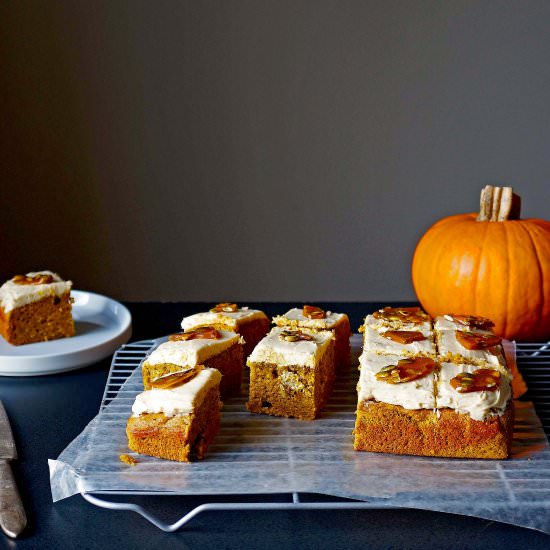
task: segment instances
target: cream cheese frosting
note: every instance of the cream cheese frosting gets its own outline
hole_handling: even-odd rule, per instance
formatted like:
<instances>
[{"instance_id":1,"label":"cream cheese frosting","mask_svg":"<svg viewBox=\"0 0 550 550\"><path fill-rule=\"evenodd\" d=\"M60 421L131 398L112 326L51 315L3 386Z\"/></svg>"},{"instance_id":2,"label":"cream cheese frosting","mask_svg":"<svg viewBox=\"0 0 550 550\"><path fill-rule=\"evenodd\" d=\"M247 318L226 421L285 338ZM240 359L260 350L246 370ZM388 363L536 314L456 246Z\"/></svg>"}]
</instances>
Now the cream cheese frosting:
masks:
<instances>
[{"instance_id":1,"label":"cream cheese frosting","mask_svg":"<svg viewBox=\"0 0 550 550\"><path fill-rule=\"evenodd\" d=\"M138 416L145 413L153 414L158 413L162 413L166 416L184 415L194 413L195 407L199 406L206 392L213 386L220 383L221 379L221 375L218 370L211 368L204 368L192 379L188 382L177 387L169 389L155 389L147 390L137 395L134 403L132 407L132 412L133 416Z\"/></svg>"},{"instance_id":2,"label":"cream cheese frosting","mask_svg":"<svg viewBox=\"0 0 550 550\"><path fill-rule=\"evenodd\" d=\"M402 406L407 409L432 409L449 408L461 413L467 413L475 420L484 420L492 415L501 414L505 411L511 398L510 373L507 368L502 346L495 346L490 350L467 350L456 338L456 330L466 330L478 334L493 334L491 330L470 329L448 316L437 317L434 321L435 331L431 326L431 320L418 324L406 323L377 319L372 315L365 317L364 332L364 350L360 357L360 377L358 385L359 402L371 400ZM441 366L431 375L403 384L390 384L376 379L376 373L386 365L395 364L405 356L419 356L424 355L434 356ZM489 391L460 393L451 386L450 380L461 372L472 372L483 367L496 369L502 374L498 390L494 392ZM405 345L385 338L381 335L388 330L412 330L421 332L430 339Z\"/></svg>"},{"instance_id":3,"label":"cream cheese frosting","mask_svg":"<svg viewBox=\"0 0 550 550\"><path fill-rule=\"evenodd\" d=\"M283 315L273 317L273 323L278 326L293 326L302 327L325 330L329 330L334 329L337 324L347 317L345 314L336 313L328 311L326 313L326 317L322 319L312 319L303 315L303 310L299 308L293 308Z\"/></svg>"},{"instance_id":4,"label":"cream cheese frosting","mask_svg":"<svg viewBox=\"0 0 550 550\"><path fill-rule=\"evenodd\" d=\"M499 388L495 391L481 391L462 393L453 388L450 383L451 379L463 372L472 373L480 368L474 365L446 363L442 363L438 378L436 401L438 408L449 408L461 413L468 413L472 419L482 421L495 414L502 414L505 410L511 397L511 389L509 380L501 375Z\"/></svg>"},{"instance_id":5,"label":"cream cheese frosting","mask_svg":"<svg viewBox=\"0 0 550 550\"><path fill-rule=\"evenodd\" d=\"M267 317L263 311L243 307L234 312L204 312L195 314L190 316L184 317L181 323L181 327L185 331L204 326L219 325L224 325L233 330L237 330L241 323Z\"/></svg>"},{"instance_id":6,"label":"cream cheese frosting","mask_svg":"<svg viewBox=\"0 0 550 550\"><path fill-rule=\"evenodd\" d=\"M247 360L247 364L264 362L275 364L279 366L301 366L314 367L318 364L320 359L326 351L334 337L333 333L328 331L314 331L310 329L300 329L302 332L312 337L312 340L302 340L294 342L290 342L283 339L280 336L285 329L281 327L275 327L257 345Z\"/></svg>"},{"instance_id":7,"label":"cream cheese frosting","mask_svg":"<svg viewBox=\"0 0 550 550\"><path fill-rule=\"evenodd\" d=\"M425 356L435 356L435 345L432 331L423 327L413 329L422 333L426 338L425 340L412 342L408 344L399 343L383 336L388 330L393 330L386 327L381 327L377 330L366 324L364 332L364 347L379 354L392 354L404 356L412 356L416 355Z\"/></svg>"},{"instance_id":8,"label":"cream cheese frosting","mask_svg":"<svg viewBox=\"0 0 550 550\"><path fill-rule=\"evenodd\" d=\"M242 341L241 336L233 332L220 330L221 339L196 339L188 340L168 341L161 344L144 360L147 365L172 364L182 366L193 366L201 364L212 357L228 349L235 344Z\"/></svg>"},{"instance_id":9,"label":"cream cheese frosting","mask_svg":"<svg viewBox=\"0 0 550 550\"><path fill-rule=\"evenodd\" d=\"M479 329L474 327L470 328L466 325L452 319L453 316L445 315L436 317L434 321L434 329L439 331L444 330L467 330L474 333L481 334L493 334L492 330L487 330Z\"/></svg>"},{"instance_id":10,"label":"cream cheese frosting","mask_svg":"<svg viewBox=\"0 0 550 550\"><path fill-rule=\"evenodd\" d=\"M405 323L401 321L392 321L384 319L377 319L371 314L365 318L364 325L366 327L370 327L376 330L386 329L387 330L391 329L396 330L411 330L430 331L432 327L430 318L420 323Z\"/></svg>"},{"instance_id":11,"label":"cream cheese frosting","mask_svg":"<svg viewBox=\"0 0 550 550\"><path fill-rule=\"evenodd\" d=\"M391 384L377 379L376 374L384 367L388 365L396 365L403 356L393 355L380 355L365 349L360 357L360 377L358 385L358 393L359 403L373 399L377 401L400 406L406 409L432 409L436 408L435 393L435 374L431 373L423 378L398 384Z\"/></svg>"},{"instance_id":12,"label":"cream cheese frosting","mask_svg":"<svg viewBox=\"0 0 550 550\"><path fill-rule=\"evenodd\" d=\"M43 270L44 271L30 272L25 275L31 277L38 275L50 275L53 279L53 283L41 284L21 284L15 283L12 279L4 283L0 288L0 305L5 313L15 309L50 296L61 296L71 290L72 286L72 281L65 281L57 274L51 271Z\"/></svg>"},{"instance_id":13,"label":"cream cheese frosting","mask_svg":"<svg viewBox=\"0 0 550 550\"><path fill-rule=\"evenodd\" d=\"M506 370L506 362L501 345L495 346L491 348L495 353L485 349L477 350L470 350L464 347L457 339L455 330L436 330L436 339L440 356L445 360L451 360L476 364L481 366L488 365Z\"/></svg>"}]
</instances>

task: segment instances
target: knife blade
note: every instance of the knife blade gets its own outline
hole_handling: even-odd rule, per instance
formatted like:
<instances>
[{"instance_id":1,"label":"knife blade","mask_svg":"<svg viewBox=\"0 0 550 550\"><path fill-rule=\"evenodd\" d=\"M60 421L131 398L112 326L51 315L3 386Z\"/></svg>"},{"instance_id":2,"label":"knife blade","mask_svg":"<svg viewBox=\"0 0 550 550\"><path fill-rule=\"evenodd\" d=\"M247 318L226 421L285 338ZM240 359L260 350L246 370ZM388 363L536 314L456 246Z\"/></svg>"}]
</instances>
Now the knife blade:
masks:
<instances>
[{"instance_id":1,"label":"knife blade","mask_svg":"<svg viewBox=\"0 0 550 550\"><path fill-rule=\"evenodd\" d=\"M17 537L23 530L26 526L27 520L25 512L15 481L11 467L10 461L17 458L17 453L8 417L2 402L0 400L0 526L5 534L13 538Z\"/></svg>"}]
</instances>

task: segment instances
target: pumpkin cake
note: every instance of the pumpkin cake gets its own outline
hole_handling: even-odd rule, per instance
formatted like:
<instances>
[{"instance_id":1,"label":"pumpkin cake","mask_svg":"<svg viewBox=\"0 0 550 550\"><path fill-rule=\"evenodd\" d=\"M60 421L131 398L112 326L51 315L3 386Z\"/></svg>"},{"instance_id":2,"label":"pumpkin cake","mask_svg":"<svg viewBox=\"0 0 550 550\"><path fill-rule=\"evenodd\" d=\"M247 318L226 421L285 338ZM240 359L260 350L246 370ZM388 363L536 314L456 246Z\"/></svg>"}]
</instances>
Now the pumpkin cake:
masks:
<instances>
[{"instance_id":1,"label":"pumpkin cake","mask_svg":"<svg viewBox=\"0 0 550 550\"><path fill-rule=\"evenodd\" d=\"M72 315L71 281L65 281L56 274L50 271L40 271L15 276L0 287L0 333L10 344L19 345L74 336L75 330Z\"/></svg>"},{"instance_id":2,"label":"pumpkin cake","mask_svg":"<svg viewBox=\"0 0 550 550\"><path fill-rule=\"evenodd\" d=\"M359 328L359 332L363 333L364 348L379 354L394 354L409 357L419 355L430 357L435 357L435 349L434 334L431 323L431 318L418 307L408 307L396 308L386 307L375 312L366 317L363 325Z\"/></svg>"},{"instance_id":3,"label":"pumpkin cake","mask_svg":"<svg viewBox=\"0 0 550 550\"><path fill-rule=\"evenodd\" d=\"M381 355L375 352L365 349L360 357L360 367L361 375L359 383L359 399L362 401L374 399L374 400L395 405L400 405L410 410L417 409L435 409L436 363L434 359L426 357L418 358L406 358L396 355ZM395 376L400 374L400 383L395 383L387 376ZM406 370L412 366L411 374ZM405 380L406 374L410 380Z\"/></svg>"},{"instance_id":4,"label":"pumpkin cake","mask_svg":"<svg viewBox=\"0 0 550 550\"><path fill-rule=\"evenodd\" d=\"M142 371L143 383L146 390L162 386L164 380L168 382L171 378L193 372L198 365L218 369L222 375L220 390L223 397L240 394L243 372L243 360L242 337L235 333L216 329L212 327L202 327L191 331L170 335L168 341L161 344L145 359L142 365Z\"/></svg>"},{"instance_id":5,"label":"pumpkin cake","mask_svg":"<svg viewBox=\"0 0 550 550\"><path fill-rule=\"evenodd\" d=\"M502 339L491 331L492 321L481 317L461 315L445 315L436 318L434 328L440 358L445 361L461 363L469 363L481 366L491 366L500 370L507 371L505 357L501 343Z\"/></svg>"},{"instance_id":6,"label":"pumpkin cake","mask_svg":"<svg viewBox=\"0 0 550 550\"><path fill-rule=\"evenodd\" d=\"M303 308L293 308L284 314L273 318L273 322L276 326L294 329L301 328L307 328L313 330L332 331L335 338L335 363L337 368L343 366L348 365L350 360L350 338L351 334L349 318L346 314L327 311L315 306L304 305Z\"/></svg>"},{"instance_id":7,"label":"pumpkin cake","mask_svg":"<svg viewBox=\"0 0 550 550\"><path fill-rule=\"evenodd\" d=\"M381 353L377 342L374 346L372 339L365 338L363 351L360 358L360 377L358 385L358 402L354 435L355 450L426 456L499 459L508 458L511 448L514 418L510 374L498 365L485 364L481 366L468 362L446 361L441 354L436 340L435 356L393 354L389 353L391 346ZM455 332L448 327L443 332Z\"/></svg>"},{"instance_id":8,"label":"pumpkin cake","mask_svg":"<svg viewBox=\"0 0 550 550\"><path fill-rule=\"evenodd\" d=\"M219 390L221 375L218 370L211 368L196 368L192 380L173 377L171 387L147 390L137 395L126 428L129 449L138 453L165 459L188 462L194 459L202 459L215 436L219 432L221 403Z\"/></svg>"},{"instance_id":9,"label":"pumpkin cake","mask_svg":"<svg viewBox=\"0 0 550 550\"><path fill-rule=\"evenodd\" d=\"M297 329L274 327L271 331L256 347L247 361L250 371L250 391L247 406L249 412L309 420L315 419L326 404L331 393L335 377L334 350L334 334L330 331L318 331L305 328Z\"/></svg>"},{"instance_id":10,"label":"pumpkin cake","mask_svg":"<svg viewBox=\"0 0 550 550\"><path fill-rule=\"evenodd\" d=\"M360 329L363 333L363 339L365 347L375 353L382 354L394 354L407 357L420 356L435 357L435 350L434 335L433 331L422 327L414 327L416 330L398 330L380 326L376 329L367 324Z\"/></svg>"},{"instance_id":11,"label":"pumpkin cake","mask_svg":"<svg viewBox=\"0 0 550 550\"><path fill-rule=\"evenodd\" d=\"M419 330L424 332L428 331L432 331L432 321L430 316L419 307L385 307L367 316L364 325L372 328L376 330L403 330L412 331Z\"/></svg>"},{"instance_id":12,"label":"pumpkin cake","mask_svg":"<svg viewBox=\"0 0 550 550\"><path fill-rule=\"evenodd\" d=\"M219 303L209 311L195 314L182 319L181 326L184 331L188 331L196 328L208 326L221 330L235 332L243 337L244 341L243 348L245 358L249 356L252 351L257 344L269 331L270 324L269 319L263 311L247 308L249 307L240 307L234 303Z\"/></svg>"}]
</instances>

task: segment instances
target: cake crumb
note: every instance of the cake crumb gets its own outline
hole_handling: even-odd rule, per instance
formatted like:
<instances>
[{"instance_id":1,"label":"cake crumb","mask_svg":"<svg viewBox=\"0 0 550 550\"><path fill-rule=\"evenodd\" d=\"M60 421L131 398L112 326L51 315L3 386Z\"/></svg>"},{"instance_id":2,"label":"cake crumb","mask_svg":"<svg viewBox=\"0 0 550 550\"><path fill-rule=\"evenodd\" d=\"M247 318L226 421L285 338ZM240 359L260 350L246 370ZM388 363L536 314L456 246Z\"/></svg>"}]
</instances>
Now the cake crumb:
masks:
<instances>
[{"instance_id":1,"label":"cake crumb","mask_svg":"<svg viewBox=\"0 0 550 550\"><path fill-rule=\"evenodd\" d=\"M127 454L122 454L118 457L120 461L127 464L131 466L135 466L138 462L135 458Z\"/></svg>"}]
</instances>

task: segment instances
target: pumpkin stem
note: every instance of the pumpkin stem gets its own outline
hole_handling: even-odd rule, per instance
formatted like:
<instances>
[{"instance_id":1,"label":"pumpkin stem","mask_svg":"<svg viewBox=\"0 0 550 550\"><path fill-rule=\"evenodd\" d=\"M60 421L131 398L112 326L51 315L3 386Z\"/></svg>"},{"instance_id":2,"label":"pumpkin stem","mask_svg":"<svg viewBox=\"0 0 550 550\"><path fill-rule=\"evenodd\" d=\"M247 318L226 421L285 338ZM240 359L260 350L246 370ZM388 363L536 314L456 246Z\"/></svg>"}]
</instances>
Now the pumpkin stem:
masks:
<instances>
[{"instance_id":1,"label":"pumpkin stem","mask_svg":"<svg viewBox=\"0 0 550 550\"><path fill-rule=\"evenodd\" d=\"M488 185L482 189L480 199L480 211L476 221L495 221L516 220L520 218L521 203L521 199L517 194L513 193L512 187L500 187Z\"/></svg>"}]
</instances>

